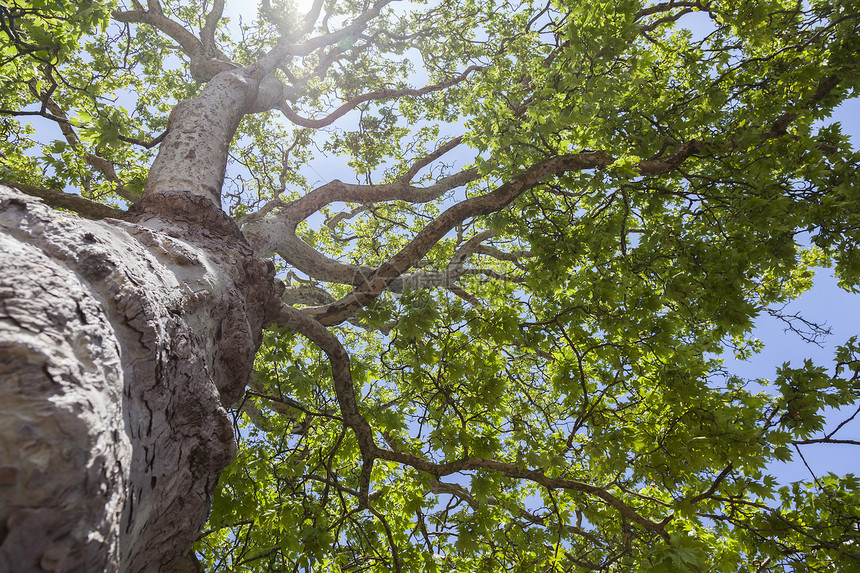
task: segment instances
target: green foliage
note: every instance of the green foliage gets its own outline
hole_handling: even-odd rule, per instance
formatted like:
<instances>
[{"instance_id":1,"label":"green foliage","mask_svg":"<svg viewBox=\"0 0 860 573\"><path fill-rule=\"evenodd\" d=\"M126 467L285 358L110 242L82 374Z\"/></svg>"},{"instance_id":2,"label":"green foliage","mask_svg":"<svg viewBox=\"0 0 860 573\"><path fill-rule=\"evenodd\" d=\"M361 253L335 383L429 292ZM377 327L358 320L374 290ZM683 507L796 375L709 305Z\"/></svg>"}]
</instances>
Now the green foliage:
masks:
<instances>
[{"instance_id":1,"label":"green foliage","mask_svg":"<svg viewBox=\"0 0 860 573\"><path fill-rule=\"evenodd\" d=\"M837 349L833 364L799 360L776 369L771 380L746 380L725 370L724 354L752 361L764 344L751 335L756 320L811 288L814 267L832 265L844 289L860 289L860 157L830 114L858 91L859 5L855 0L795 2L772 0L643 3L635 0L520 2L441 0L386 8L362 30L295 57L278 68L290 111L321 121L340 106L370 93L336 123L311 127L291 122L272 110L244 117L233 140L223 199L240 223L289 210L329 175L321 158L345 164L365 186L404 183L429 186L473 165L481 174L428 200L333 200L314 219L293 221L306 245L363 273L393 258L450 208L502 186L550 158L597 149L611 158L608 167L553 172L494 212L465 217L411 265L411 274L331 330L347 351L356 399L379 447L434 465L433 470L376 458L364 501L361 445L342 412L328 355L295 332L272 328L258 353L254 384L236 414L241 449L216 489L209 523L195 550L210 571L635 571L672 572L857 571L860 563L860 489L856 476L817 475L812 481L784 484L770 474L803 447L840 439L823 433L825 415L837 408L853 414L860 396L860 347L855 336ZM201 91L175 41L151 26L108 24L106 4L15 1L2 9L16 18L0 31L1 177L45 186L73 187L102 200L115 201L118 183L93 167L92 155L111 161L130 202L141 193L153 152L133 140L149 141L166 128L170 109ZM274 0L239 18L224 19L216 31L218 58L247 66L286 35L295 44L341 28L370 7L361 1L324 2L324 17L314 30L301 31L301 7ZM322 278L277 260L287 286L341 298L363 281ZM65 111L72 137L57 123L48 137L11 110L37 111L49 99ZM164 14L196 33L204 24L208 2L164 2ZM411 167L458 134L469 147L460 156ZM490 238L458 259L475 237Z\"/></svg>"}]
</instances>

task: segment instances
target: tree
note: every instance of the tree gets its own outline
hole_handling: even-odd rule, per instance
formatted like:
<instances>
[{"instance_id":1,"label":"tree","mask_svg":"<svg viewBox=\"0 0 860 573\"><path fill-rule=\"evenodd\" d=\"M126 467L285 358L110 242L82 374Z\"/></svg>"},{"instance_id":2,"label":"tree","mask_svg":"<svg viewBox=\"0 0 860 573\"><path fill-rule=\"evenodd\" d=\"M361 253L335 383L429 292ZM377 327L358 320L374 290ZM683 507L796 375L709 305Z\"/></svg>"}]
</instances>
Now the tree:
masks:
<instances>
[{"instance_id":1,"label":"tree","mask_svg":"<svg viewBox=\"0 0 860 573\"><path fill-rule=\"evenodd\" d=\"M833 364L785 364L768 380L745 380L722 367L725 352L752 361L762 344L751 334L756 316L772 313L813 343L823 329L779 310L812 285L813 267L832 264L843 288L856 292L860 283L859 157L830 115L859 88L860 6L855 0L503 2L286 1L263 0L255 13L225 14L224 1L6 0L0 7L0 115L2 130L0 365L3 383L0 561L6 570L165 570L201 565L214 571L497 571L855 571L860 560L860 490L856 476L817 475L809 482L779 484L769 468L803 446L859 442L823 428L828 407L856 416L860 383L860 344L855 337L838 346ZM351 184L319 173L321 156L344 163L356 176Z\"/></svg>"}]
</instances>

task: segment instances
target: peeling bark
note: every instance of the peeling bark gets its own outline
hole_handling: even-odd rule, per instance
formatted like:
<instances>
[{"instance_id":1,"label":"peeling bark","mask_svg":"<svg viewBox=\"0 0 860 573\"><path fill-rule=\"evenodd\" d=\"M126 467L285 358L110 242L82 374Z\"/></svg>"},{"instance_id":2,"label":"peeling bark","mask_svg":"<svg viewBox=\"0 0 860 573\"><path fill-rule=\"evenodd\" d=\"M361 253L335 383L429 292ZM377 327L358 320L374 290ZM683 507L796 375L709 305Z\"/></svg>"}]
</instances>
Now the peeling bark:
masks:
<instances>
[{"instance_id":1,"label":"peeling bark","mask_svg":"<svg viewBox=\"0 0 860 573\"><path fill-rule=\"evenodd\" d=\"M35 199L0 186L0 450L0 571L171 571L188 551L207 515L214 484L235 453L234 431L224 408L243 394L263 327L280 303L272 266L255 258L236 226L207 197L165 192L143 199L121 220L91 221L49 209Z\"/></svg>"}]
</instances>

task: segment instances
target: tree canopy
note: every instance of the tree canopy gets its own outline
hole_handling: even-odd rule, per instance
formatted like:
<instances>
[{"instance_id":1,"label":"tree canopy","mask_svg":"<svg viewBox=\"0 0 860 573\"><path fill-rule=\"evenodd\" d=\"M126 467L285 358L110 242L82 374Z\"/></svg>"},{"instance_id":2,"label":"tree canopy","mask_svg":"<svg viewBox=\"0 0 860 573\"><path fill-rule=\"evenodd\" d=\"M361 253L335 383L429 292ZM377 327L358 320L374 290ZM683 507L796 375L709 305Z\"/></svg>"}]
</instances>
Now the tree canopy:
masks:
<instances>
[{"instance_id":1,"label":"tree canopy","mask_svg":"<svg viewBox=\"0 0 860 573\"><path fill-rule=\"evenodd\" d=\"M723 367L726 354L753 361L763 344L752 335L757 316L773 314L815 342L816 326L779 313L783 304L811 288L814 267L832 266L845 290L860 290L860 157L831 115L860 86L860 3L855 0L479 1L262 0L259 6L211 1L4 0L0 13L0 178L57 206L94 218L115 216L159 184L201 185L218 197L259 256L272 257L286 286L280 319L266 332L251 386L234 410L240 452L218 482L209 522L194 548L206 571L856 571L860 565L860 485L856 476L819 475L804 482L780 483L772 464L791 459L799 446L860 441L822 430L828 407L856 415L860 388L860 341L841 340L832 362L785 364L768 380L747 380ZM199 174L170 169L171 110L201 108L200 132L228 155ZM225 126L207 123L219 108L239 105L219 97L218 82L243 81L236 71L260 77L256 104L233 109ZM348 182L331 176L349 170Z\"/></svg>"}]
</instances>

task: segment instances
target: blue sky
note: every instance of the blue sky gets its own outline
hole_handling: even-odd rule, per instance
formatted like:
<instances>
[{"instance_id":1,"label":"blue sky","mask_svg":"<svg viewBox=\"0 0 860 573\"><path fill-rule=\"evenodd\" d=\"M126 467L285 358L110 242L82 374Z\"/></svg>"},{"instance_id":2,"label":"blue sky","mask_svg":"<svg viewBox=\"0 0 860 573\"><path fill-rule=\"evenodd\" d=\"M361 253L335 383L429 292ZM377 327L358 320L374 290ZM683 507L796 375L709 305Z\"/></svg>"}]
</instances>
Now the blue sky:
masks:
<instances>
[{"instance_id":1,"label":"blue sky","mask_svg":"<svg viewBox=\"0 0 860 573\"><path fill-rule=\"evenodd\" d=\"M831 270L822 268L816 275L814 288L786 308L789 313L798 312L808 320L829 326L832 332L822 348L806 343L793 333L785 331L785 324L765 315L758 320L755 335L766 343L763 352L744 363L728 358L725 363L729 370L746 378L773 378L776 367L786 362L798 367L806 357L819 364L831 365L835 346L860 333L860 295L848 293L839 288ZM803 447L803 454L816 473L831 471L839 474L860 472L860 456L856 446L842 445L811 445ZM843 132L851 136L855 149L860 148L860 99L856 98L845 103L837 110L832 119L842 124ZM355 174L343 167L338 159L321 157L307 165L309 181L323 182L322 172L326 174L325 180L335 177L348 181L354 179ZM809 478L809 472L799 460L783 466L775 466L771 469L783 481ZM712 24L703 14L690 14L684 18L683 24L693 30L697 36L705 35ZM838 436L844 439L860 439L860 415L857 420L843 428ZM827 417L831 427L851 414L853 410L832 413ZM56 126L49 126L46 130L54 136ZM244 16L251 18L251 9Z\"/></svg>"},{"instance_id":2,"label":"blue sky","mask_svg":"<svg viewBox=\"0 0 860 573\"><path fill-rule=\"evenodd\" d=\"M819 365L832 365L835 347L847 341L851 336L860 335L860 294L852 294L838 287L832 269L819 269L816 274L814 287L786 308L787 313L799 312L805 319L828 326L832 332L821 348L805 342L795 333L787 332L783 323L769 316L759 317L754 335L765 343L765 349L745 363L730 359L725 362L729 370L744 377L773 379L776 367L786 362L796 367L802 365L804 359L809 358ZM801 450L812 470L819 476L829 471L837 474L860 473L860 450L854 445L828 445L804 445ZM860 148L860 97L840 105L830 122L840 122L844 133L850 135L855 149ZM783 482L810 478L809 472L796 454L795 460L789 464L772 466L772 472ZM842 428L835 438L860 440L860 414L855 420ZM856 406L837 412L832 410L827 416L829 429L834 429L836 425L854 412Z\"/></svg>"},{"instance_id":3,"label":"blue sky","mask_svg":"<svg viewBox=\"0 0 860 573\"><path fill-rule=\"evenodd\" d=\"M788 314L798 313L806 320L829 327L831 333L820 347L807 343L796 334L787 331L784 323L767 315L758 318L754 335L765 343L764 351L745 362L740 362L727 355L725 365L730 372L750 379L774 379L777 366L787 363L798 368L808 358L818 365L829 366L833 363L834 349L854 335L860 335L860 294L849 293L839 288L831 269L819 269L816 274L814 287L783 310ZM838 474L860 473L860 452L855 445L809 445L802 447L802 454L817 476L830 472ZM830 120L821 124L841 123L843 132L850 136L855 149L860 148L860 97L841 104ZM324 182L321 172L348 181L355 180L355 174L335 158L318 157L309 163L307 175L310 181ZM809 471L795 453L795 460L787 464L771 465L771 472L782 482L812 479ZM692 13L682 18L682 25L692 30L695 37L703 37L713 29L713 24L704 13ZM856 420L842 428L836 438L860 440L860 414ZM829 430L854 412L852 408L841 411L830 411L827 416Z\"/></svg>"}]
</instances>

